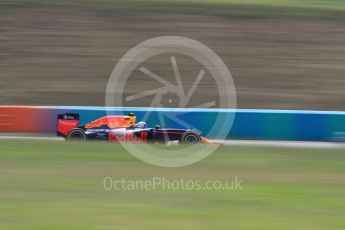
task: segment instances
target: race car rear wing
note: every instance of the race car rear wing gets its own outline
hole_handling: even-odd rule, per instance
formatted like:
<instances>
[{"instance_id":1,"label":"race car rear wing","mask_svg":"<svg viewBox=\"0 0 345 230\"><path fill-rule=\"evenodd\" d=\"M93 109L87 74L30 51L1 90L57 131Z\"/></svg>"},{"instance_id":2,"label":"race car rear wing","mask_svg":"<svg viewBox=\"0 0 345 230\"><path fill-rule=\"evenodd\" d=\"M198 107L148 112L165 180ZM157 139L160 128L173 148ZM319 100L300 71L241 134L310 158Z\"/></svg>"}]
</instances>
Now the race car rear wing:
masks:
<instances>
[{"instance_id":1,"label":"race car rear wing","mask_svg":"<svg viewBox=\"0 0 345 230\"><path fill-rule=\"evenodd\" d=\"M57 136L61 136L65 137L72 129L79 127L79 123L80 119L79 118L79 114L75 113L66 113L64 114L58 114L57 119Z\"/></svg>"}]
</instances>

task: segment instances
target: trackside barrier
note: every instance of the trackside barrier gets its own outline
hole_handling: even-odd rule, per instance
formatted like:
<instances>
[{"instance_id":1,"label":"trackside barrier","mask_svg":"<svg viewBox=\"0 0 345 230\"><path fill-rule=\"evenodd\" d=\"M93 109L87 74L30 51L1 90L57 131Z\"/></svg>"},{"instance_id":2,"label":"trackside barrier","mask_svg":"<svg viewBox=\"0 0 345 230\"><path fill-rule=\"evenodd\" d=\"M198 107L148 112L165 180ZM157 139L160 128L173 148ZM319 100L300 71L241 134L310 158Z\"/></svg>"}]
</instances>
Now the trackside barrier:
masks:
<instances>
[{"instance_id":1,"label":"trackside barrier","mask_svg":"<svg viewBox=\"0 0 345 230\"><path fill-rule=\"evenodd\" d=\"M274 140L315 141L345 141L345 112L311 111L279 110L219 109L198 109L144 108L137 107L129 108L114 108L94 107L44 106L0 106L0 132L56 133L56 120L57 114L71 112L80 114L80 123L83 124L108 114L117 115L126 114L133 111L136 115L139 122L149 110L151 114L148 118L147 123L151 127L157 124L163 126L157 114L161 114L178 117L179 119L205 134L207 134L213 126L216 119L219 114L225 113L235 117L231 129L226 138L229 139ZM181 123L171 119L165 119L165 127L184 128ZM206 136L212 139L216 136ZM232 124L225 123L224 126Z\"/></svg>"}]
</instances>

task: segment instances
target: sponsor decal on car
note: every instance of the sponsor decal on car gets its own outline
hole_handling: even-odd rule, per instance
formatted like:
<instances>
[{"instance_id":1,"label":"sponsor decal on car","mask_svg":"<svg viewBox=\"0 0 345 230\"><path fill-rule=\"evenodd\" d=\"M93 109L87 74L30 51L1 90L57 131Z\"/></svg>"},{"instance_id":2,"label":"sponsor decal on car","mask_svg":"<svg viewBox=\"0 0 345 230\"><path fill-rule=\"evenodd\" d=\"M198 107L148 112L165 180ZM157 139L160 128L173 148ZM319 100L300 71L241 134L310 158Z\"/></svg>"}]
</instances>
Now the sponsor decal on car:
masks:
<instances>
[{"instance_id":1,"label":"sponsor decal on car","mask_svg":"<svg viewBox=\"0 0 345 230\"><path fill-rule=\"evenodd\" d=\"M146 143L148 139L147 140L148 133L146 132L141 132L139 136L134 135L136 134L130 133L126 133L123 135L117 135L114 133L109 133L108 138L109 141L112 142L123 142L140 143Z\"/></svg>"}]
</instances>

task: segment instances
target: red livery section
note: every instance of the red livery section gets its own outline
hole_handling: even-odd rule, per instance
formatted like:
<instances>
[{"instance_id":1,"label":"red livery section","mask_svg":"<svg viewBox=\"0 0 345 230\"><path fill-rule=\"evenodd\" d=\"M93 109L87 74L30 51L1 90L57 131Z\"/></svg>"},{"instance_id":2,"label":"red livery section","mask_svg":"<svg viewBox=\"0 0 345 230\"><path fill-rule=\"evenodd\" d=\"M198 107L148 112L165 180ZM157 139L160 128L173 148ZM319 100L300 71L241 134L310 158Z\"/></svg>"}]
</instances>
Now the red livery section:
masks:
<instances>
[{"instance_id":1,"label":"red livery section","mask_svg":"<svg viewBox=\"0 0 345 230\"><path fill-rule=\"evenodd\" d=\"M79 114L71 113L67 113L65 114L60 114L58 115L57 124L57 135L60 136L65 136L73 129L79 127Z\"/></svg>"},{"instance_id":2,"label":"red livery section","mask_svg":"<svg viewBox=\"0 0 345 230\"><path fill-rule=\"evenodd\" d=\"M107 125L109 128L128 127L132 126L135 122L135 116L107 116L100 118L91 122L87 124L85 124L85 128L89 129L93 128L100 127L103 125Z\"/></svg>"},{"instance_id":3,"label":"red livery section","mask_svg":"<svg viewBox=\"0 0 345 230\"><path fill-rule=\"evenodd\" d=\"M148 133L146 132L141 132L139 136L134 135L136 134L131 133L127 133L121 136L117 135L114 133L109 133L108 138L109 141L112 142L123 142L140 143L146 143L148 140Z\"/></svg>"},{"instance_id":4,"label":"red livery section","mask_svg":"<svg viewBox=\"0 0 345 230\"><path fill-rule=\"evenodd\" d=\"M79 125L79 121L77 120L58 120L57 127L58 132L64 136L65 136L73 129L78 127Z\"/></svg>"}]
</instances>

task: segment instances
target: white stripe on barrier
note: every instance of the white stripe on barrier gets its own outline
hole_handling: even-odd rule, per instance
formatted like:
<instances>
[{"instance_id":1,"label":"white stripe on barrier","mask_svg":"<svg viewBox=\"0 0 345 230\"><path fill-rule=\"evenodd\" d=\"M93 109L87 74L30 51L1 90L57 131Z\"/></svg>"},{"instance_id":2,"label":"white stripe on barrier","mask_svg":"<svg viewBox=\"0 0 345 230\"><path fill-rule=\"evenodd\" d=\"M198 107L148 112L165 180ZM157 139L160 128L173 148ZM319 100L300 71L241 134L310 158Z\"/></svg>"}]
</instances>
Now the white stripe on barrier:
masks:
<instances>
[{"instance_id":1,"label":"white stripe on barrier","mask_svg":"<svg viewBox=\"0 0 345 230\"><path fill-rule=\"evenodd\" d=\"M296 141L272 141L240 140L215 140L217 143L222 143L226 146L230 146L259 147L273 147L296 148L303 148L324 149L345 149L345 143L331 142L318 142ZM0 135L0 140L31 140L54 141L64 141L64 138L60 137L34 136L30 136L26 135L27 136L9 135Z\"/></svg>"},{"instance_id":2,"label":"white stripe on barrier","mask_svg":"<svg viewBox=\"0 0 345 230\"><path fill-rule=\"evenodd\" d=\"M65 139L61 137L42 137L26 136L8 136L0 135L0 140L34 140L51 141L64 141Z\"/></svg>"},{"instance_id":3,"label":"white stripe on barrier","mask_svg":"<svg viewBox=\"0 0 345 230\"><path fill-rule=\"evenodd\" d=\"M295 148L303 148L322 149L341 149L345 148L345 143L337 142L327 142L305 141L277 141L247 140L220 140L216 142L218 142L222 143L227 146L237 146L260 147L274 147Z\"/></svg>"}]
</instances>

